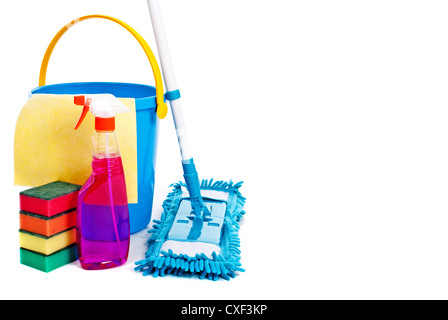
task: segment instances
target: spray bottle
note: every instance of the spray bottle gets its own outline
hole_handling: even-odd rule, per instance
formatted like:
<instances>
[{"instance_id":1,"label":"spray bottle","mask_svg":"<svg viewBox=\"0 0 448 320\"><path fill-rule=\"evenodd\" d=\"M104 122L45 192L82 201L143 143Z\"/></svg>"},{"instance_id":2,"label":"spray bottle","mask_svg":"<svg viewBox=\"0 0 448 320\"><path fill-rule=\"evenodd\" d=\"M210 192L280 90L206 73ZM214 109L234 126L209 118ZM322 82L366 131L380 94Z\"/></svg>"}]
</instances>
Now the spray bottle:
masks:
<instances>
[{"instance_id":1,"label":"spray bottle","mask_svg":"<svg viewBox=\"0 0 448 320\"><path fill-rule=\"evenodd\" d=\"M114 96L110 94L95 94L93 95L74 96L74 104L84 106L81 117L76 125L75 130L80 126L89 110L95 117L95 132L92 138L93 148L92 173L79 192L77 208L77 245L79 260L83 269L90 270L105 269L115 267L125 263L128 256L130 241L130 228L127 195L123 167L115 132L115 116L119 113L129 112L129 109Z\"/></svg>"}]
</instances>

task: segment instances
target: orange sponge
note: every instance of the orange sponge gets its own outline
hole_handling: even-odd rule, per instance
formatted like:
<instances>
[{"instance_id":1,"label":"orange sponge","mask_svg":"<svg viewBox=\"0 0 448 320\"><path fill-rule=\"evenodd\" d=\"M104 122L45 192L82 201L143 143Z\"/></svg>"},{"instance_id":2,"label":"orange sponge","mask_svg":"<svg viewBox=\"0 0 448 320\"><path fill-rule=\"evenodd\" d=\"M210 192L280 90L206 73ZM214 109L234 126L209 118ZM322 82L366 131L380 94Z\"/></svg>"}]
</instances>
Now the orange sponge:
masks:
<instances>
[{"instance_id":1,"label":"orange sponge","mask_svg":"<svg viewBox=\"0 0 448 320\"><path fill-rule=\"evenodd\" d=\"M48 217L31 213L24 211L20 211L20 229L45 236L49 237L55 234L71 228L76 226L76 209L73 209Z\"/></svg>"}]
</instances>

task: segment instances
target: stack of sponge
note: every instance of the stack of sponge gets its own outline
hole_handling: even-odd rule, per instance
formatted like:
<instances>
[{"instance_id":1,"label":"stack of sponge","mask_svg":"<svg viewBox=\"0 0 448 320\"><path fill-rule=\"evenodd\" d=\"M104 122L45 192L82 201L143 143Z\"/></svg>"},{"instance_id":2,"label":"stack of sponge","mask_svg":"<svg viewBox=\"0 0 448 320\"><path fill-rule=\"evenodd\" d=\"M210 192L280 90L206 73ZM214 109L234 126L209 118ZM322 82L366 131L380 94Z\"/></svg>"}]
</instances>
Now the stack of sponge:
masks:
<instances>
[{"instance_id":1,"label":"stack of sponge","mask_svg":"<svg viewBox=\"0 0 448 320\"><path fill-rule=\"evenodd\" d=\"M20 263L45 272L49 272L64 265L72 262L78 259L76 245L76 209L78 192L82 186L61 181L57 181L20 192L20 228L19 232L20 250Z\"/></svg>"}]
</instances>

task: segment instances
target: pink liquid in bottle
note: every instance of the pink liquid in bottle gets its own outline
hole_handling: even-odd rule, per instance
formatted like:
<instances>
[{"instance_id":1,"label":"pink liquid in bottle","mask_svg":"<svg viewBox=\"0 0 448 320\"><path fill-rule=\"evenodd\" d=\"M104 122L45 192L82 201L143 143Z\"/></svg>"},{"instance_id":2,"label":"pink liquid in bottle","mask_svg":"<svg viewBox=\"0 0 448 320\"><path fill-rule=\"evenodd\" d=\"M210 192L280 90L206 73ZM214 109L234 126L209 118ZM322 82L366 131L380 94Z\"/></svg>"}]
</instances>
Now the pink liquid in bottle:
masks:
<instances>
[{"instance_id":1,"label":"pink liquid in bottle","mask_svg":"<svg viewBox=\"0 0 448 320\"><path fill-rule=\"evenodd\" d=\"M92 163L92 174L80 190L78 198L77 217L77 244L79 259L82 268L91 270L112 268L124 264L128 256L130 241L130 229L127 196L124 174L121 157L118 152L114 154L100 155L94 155Z\"/></svg>"}]
</instances>

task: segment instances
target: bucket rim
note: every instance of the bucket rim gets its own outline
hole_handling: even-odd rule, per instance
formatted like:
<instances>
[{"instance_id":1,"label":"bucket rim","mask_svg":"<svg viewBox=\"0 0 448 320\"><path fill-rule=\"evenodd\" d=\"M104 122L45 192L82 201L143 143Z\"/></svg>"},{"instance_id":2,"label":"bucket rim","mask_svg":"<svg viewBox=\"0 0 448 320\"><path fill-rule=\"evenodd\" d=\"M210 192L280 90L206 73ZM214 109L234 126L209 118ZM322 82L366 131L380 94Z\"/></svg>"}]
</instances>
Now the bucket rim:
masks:
<instances>
[{"instance_id":1,"label":"bucket rim","mask_svg":"<svg viewBox=\"0 0 448 320\"><path fill-rule=\"evenodd\" d=\"M149 85L136 83L116 82L70 82L64 83L51 84L37 87L30 90L29 95L30 97L35 94L55 94L60 95L67 94L71 95L78 94L90 94L109 93L114 95L119 98L132 98L136 100L154 100L154 106L156 99L156 87Z\"/></svg>"}]
</instances>

